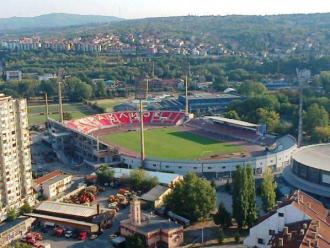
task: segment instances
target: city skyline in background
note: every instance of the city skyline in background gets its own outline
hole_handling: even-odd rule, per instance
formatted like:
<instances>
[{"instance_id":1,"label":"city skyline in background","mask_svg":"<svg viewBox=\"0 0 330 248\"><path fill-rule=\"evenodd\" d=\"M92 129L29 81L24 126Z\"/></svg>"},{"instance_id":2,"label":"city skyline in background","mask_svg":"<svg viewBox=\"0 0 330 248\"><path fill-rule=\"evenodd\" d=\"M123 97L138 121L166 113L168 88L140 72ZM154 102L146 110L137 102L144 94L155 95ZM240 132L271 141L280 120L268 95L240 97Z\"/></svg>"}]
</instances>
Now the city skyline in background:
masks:
<instances>
[{"instance_id":1,"label":"city skyline in background","mask_svg":"<svg viewBox=\"0 0 330 248\"><path fill-rule=\"evenodd\" d=\"M206 0L202 1L198 0L182 0L178 1L172 0L159 0L161 1L148 0L82 0L78 2L77 0L38 0L0 0L0 4L6 7L0 8L0 18L5 18L17 16L24 17L36 16L51 13L64 13L81 14L98 15L115 16L130 19L150 17L193 15L230 15L234 14L251 15L267 15L280 14L303 13L321 13L330 12L330 2L328 3L323 0L292 0L288 1L282 0L267 0L263 1L259 0L233 0L229 2L224 0Z\"/></svg>"}]
</instances>

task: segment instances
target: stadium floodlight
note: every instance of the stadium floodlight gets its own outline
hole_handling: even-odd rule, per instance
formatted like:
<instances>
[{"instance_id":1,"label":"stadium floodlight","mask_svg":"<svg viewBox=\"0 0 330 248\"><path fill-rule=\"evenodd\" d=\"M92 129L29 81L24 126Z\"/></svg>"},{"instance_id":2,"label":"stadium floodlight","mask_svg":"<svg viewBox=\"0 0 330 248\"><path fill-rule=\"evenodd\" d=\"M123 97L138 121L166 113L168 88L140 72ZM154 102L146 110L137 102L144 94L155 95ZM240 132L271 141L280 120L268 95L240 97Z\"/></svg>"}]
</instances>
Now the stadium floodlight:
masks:
<instances>
[{"instance_id":1,"label":"stadium floodlight","mask_svg":"<svg viewBox=\"0 0 330 248\"><path fill-rule=\"evenodd\" d=\"M141 81L136 84L135 91L135 99L140 100L145 100L147 98L148 86L148 80L143 80Z\"/></svg>"},{"instance_id":2,"label":"stadium floodlight","mask_svg":"<svg viewBox=\"0 0 330 248\"><path fill-rule=\"evenodd\" d=\"M64 122L63 113L62 95L62 92L61 85L64 80L65 76L64 71L64 69L62 68L58 70L57 78L58 86L58 93L59 101L59 105L60 111L59 109L60 118L60 122L62 123Z\"/></svg>"}]
</instances>

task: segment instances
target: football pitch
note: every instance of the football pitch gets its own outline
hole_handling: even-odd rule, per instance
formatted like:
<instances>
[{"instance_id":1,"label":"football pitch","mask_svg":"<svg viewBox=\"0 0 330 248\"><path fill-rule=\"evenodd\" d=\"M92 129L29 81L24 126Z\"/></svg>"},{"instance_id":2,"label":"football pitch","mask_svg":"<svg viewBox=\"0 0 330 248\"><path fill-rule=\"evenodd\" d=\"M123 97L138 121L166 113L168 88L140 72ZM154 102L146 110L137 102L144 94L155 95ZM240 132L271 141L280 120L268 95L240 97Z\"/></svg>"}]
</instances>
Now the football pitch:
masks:
<instances>
[{"instance_id":1,"label":"football pitch","mask_svg":"<svg viewBox=\"0 0 330 248\"><path fill-rule=\"evenodd\" d=\"M163 159L184 160L193 160L197 159L210 158L211 156L225 154L242 152L243 148L239 146L218 141L183 130L177 127L171 127L169 128L161 128L149 129L145 131L145 141L146 157ZM136 131L124 132L116 133L105 135L101 137L102 140L111 144L119 146L138 153L140 152L140 132Z\"/></svg>"}]
</instances>

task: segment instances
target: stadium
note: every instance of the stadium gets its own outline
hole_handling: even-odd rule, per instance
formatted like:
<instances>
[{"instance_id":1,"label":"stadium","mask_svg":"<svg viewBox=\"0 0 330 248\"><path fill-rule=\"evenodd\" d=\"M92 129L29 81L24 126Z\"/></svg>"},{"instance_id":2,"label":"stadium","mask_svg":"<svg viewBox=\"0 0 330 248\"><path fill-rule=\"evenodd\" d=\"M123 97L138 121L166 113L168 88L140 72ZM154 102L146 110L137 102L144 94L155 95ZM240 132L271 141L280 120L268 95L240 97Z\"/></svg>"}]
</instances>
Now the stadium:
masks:
<instances>
[{"instance_id":1,"label":"stadium","mask_svg":"<svg viewBox=\"0 0 330 248\"><path fill-rule=\"evenodd\" d=\"M320 144L316 145L312 145L303 147L298 149L293 153L292 158L292 164L284 170L283 174L283 178L290 184L295 187L303 190L310 193L321 196L326 197L330 197L330 144Z\"/></svg>"},{"instance_id":2,"label":"stadium","mask_svg":"<svg viewBox=\"0 0 330 248\"><path fill-rule=\"evenodd\" d=\"M144 111L143 116L145 143L145 152L146 156L143 165L146 169L184 174L191 171L210 177L228 176L240 165L250 165L254 168L255 174L261 174L266 167L271 167L273 171L278 171L290 164L292 151L296 149L296 141L292 136L288 135L281 137L267 134L265 126L216 116L209 116L197 118L179 111ZM72 161L80 163L84 162L94 166L103 163L108 163L114 165L124 165L130 168L141 168L140 145L140 113L136 111L130 112L118 112L99 114L61 123L54 120L48 119L49 141L61 160L68 163Z\"/></svg>"}]
</instances>

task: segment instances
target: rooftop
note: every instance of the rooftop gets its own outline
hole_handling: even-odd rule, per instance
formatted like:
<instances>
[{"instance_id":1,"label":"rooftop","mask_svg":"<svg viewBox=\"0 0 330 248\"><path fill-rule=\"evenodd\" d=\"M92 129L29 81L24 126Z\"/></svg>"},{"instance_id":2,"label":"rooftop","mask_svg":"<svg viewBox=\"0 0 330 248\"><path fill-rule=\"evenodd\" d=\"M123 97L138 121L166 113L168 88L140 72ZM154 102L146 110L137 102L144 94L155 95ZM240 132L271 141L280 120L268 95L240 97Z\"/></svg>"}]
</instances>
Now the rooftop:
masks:
<instances>
[{"instance_id":1,"label":"rooftop","mask_svg":"<svg viewBox=\"0 0 330 248\"><path fill-rule=\"evenodd\" d=\"M206 116L205 118L209 119L215 122L218 122L230 124L240 126L252 128L255 128L259 126L258 124L255 124L243 121L232 119L227 118L218 116Z\"/></svg>"},{"instance_id":2,"label":"rooftop","mask_svg":"<svg viewBox=\"0 0 330 248\"><path fill-rule=\"evenodd\" d=\"M53 178L63 174L60 170L55 170L38 178L34 180L34 183L37 185L43 184Z\"/></svg>"},{"instance_id":3,"label":"rooftop","mask_svg":"<svg viewBox=\"0 0 330 248\"><path fill-rule=\"evenodd\" d=\"M17 225L27 220L30 217L23 216L21 216L16 219L12 221L6 221L1 223L0 226L0 233L1 233L8 230Z\"/></svg>"},{"instance_id":4,"label":"rooftop","mask_svg":"<svg viewBox=\"0 0 330 248\"><path fill-rule=\"evenodd\" d=\"M226 93L219 93L215 94L209 93L201 93L197 94L189 95L188 98L189 100L198 99L208 99L225 98L240 98L242 97L237 95ZM179 97L181 97L186 98L183 95Z\"/></svg>"},{"instance_id":5,"label":"rooftop","mask_svg":"<svg viewBox=\"0 0 330 248\"><path fill-rule=\"evenodd\" d=\"M141 199L147 201L152 201L152 202L156 200L168 190L169 190L169 188L164 186L158 185L157 185L149 191L141 196Z\"/></svg>"},{"instance_id":6,"label":"rooftop","mask_svg":"<svg viewBox=\"0 0 330 248\"><path fill-rule=\"evenodd\" d=\"M63 180L64 179L71 177L72 177L71 175L61 174L63 175L59 175L55 177L54 177L51 179L45 182L44 185L51 185L58 182Z\"/></svg>"},{"instance_id":7,"label":"rooftop","mask_svg":"<svg viewBox=\"0 0 330 248\"><path fill-rule=\"evenodd\" d=\"M296 151L293 155L293 159L302 164L307 166L326 171L330 171L330 143L326 144L323 144L308 146L303 147Z\"/></svg>"},{"instance_id":8,"label":"rooftop","mask_svg":"<svg viewBox=\"0 0 330 248\"><path fill-rule=\"evenodd\" d=\"M65 203L59 202L49 201L45 201L35 208L35 211L44 213L55 214L67 215L71 216L86 217L86 218L91 217L97 215L97 208L95 207L90 207L81 205Z\"/></svg>"}]
</instances>

